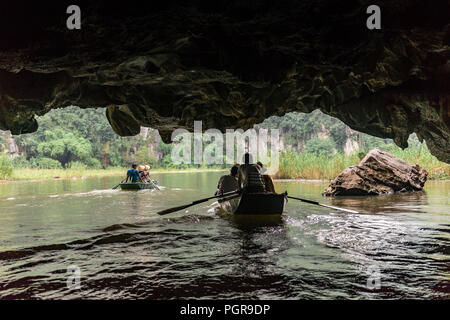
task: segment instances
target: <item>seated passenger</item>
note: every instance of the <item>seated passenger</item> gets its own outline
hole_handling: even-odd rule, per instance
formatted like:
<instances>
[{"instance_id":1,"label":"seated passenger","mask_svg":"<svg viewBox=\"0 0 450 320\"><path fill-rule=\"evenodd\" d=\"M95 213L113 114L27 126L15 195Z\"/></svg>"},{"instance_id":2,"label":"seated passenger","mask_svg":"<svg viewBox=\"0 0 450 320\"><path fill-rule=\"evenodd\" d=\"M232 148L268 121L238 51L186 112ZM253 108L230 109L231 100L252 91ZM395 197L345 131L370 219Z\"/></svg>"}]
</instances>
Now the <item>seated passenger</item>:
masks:
<instances>
[{"instance_id":1,"label":"seated passenger","mask_svg":"<svg viewBox=\"0 0 450 320\"><path fill-rule=\"evenodd\" d=\"M140 164L137 168L137 169L139 173L139 178L141 183L144 182L143 179L143 172L145 168L141 165Z\"/></svg>"},{"instance_id":2,"label":"seated passenger","mask_svg":"<svg viewBox=\"0 0 450 320\"><path fill-rule=\"evenodd\" d=\"M139 165L137 169L139 172L140 181L143 183L147 183L146 170L146 166L143 165Z\"/></svg>"},{"instance_id":3,"label":"seated passenger","mask_svg":"<svg viewBox=\"0 0 450 320\"><path fill-rule=\"evenodd\" d=\"M230 170L230 174L226 175L223 175L219 180L217 190L215 194L215 195L219 195L230 192L238 190L239 188L237 180L238 167L235 164Z\"/></svg>"},{"instance_id":4,"label":"seated passenger","mask_svg":"<svg viewBox=\"0 0 450 320\"><path fill-rule=\"evenodd\" d=\"M244 164L239 167L238 174L238 184L239 188L244 190L244 192L249 193L261 193L265 192L265 189L261 173L261 168L259 165L252 163L251 157L249 153L244 154Z\"/></svg>"},{"instance_id":5,"label":"seated passenger","mask_svg":"<svg viewBox=\"0 0 450 320\"><path fill-rule=\"evenodd\" d=\"M149 171L151 167L148 165L145 166L145 172L144 170L145 177L147 182L151 182L150 178Z\"/></svg>"},{"instance_id":6,"label":"seated passenger","mask_svg":"<svg viewBox=\"0 0 450 320\"><path fill-rule=\"evenodd\" d=\"M146 180L145 173L142 171L140 171L139 174L140 180L142 183L146 183L147 182Z\"/></svg>"},{"instance_id":7,"label":"seated passenger","mask_svg":"<svg viewBox=\"0 0 450 320\"><path fill-rule=\"evenodd\" d=\"M275 193L275 190L272 178L267 174L265 174L265 170L262 163L258 161L257 164L262 168L261 173L262 171L262 176L265 187L265 192L274 193Z\"/></svg>"},{"instance_id":8,"label":"seated passenger","mask_svg":"<svg viewBox=\"0 0 450 320\"><path fill-rule=\"evenodd\" d=\"M135 168L137 168L137 165L135 164L133 164L131 170L130 168L127 172L127 176L126 183L129 181L133 183L139 182L139 171Z\"/></svg>"}]
</instances>

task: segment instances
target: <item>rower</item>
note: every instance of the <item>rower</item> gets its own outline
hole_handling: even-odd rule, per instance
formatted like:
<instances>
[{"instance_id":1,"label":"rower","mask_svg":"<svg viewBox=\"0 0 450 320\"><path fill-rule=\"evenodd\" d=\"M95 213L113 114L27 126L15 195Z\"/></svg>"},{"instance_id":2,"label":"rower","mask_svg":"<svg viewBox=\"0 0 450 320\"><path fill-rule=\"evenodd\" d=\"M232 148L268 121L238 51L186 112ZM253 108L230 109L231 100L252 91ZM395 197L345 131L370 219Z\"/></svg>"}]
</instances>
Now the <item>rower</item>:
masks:
<instances>
[{"instance_id":1,"label":"rower","mask_svg":"<svg viewBox=\"0 0 450 320\"><path fill-rule=\"evenodd\" d=\"M136 164L132 164L132 168L127 171L127 175L126 182L127 184L130 179L130 182L135 183L135 182L139 182L139 171L135 168L137 168L137 165Z\"/></svg>"},{"instance_id":2,"label":"rower","mask_svg":"<svg viewBox=\"0 0 450 320\"><path fill-rule=\"evenodd\" d=\"M261 168L258 164L251 163L252 161L251 157L249 153L245 153L244 158L244 164L239 167L238 174L238 183L239 189L243 189L247 193L264 193L265 190L261 172Z\"/></svg>"},{"instance_id":3,"label":"rower","mask_svg":"<svg viewBox=\"0 0 450 320\"><path fill-rule=\"evenodd\" d=\"M217 190L215 194L215 195L219 195L237 190L239 189L237 178L238 171L238 167L239 166L235 165L230 169L230 174L226 175L223 175L219 180Z\"/></svg>"},{"instance_id":4,"label":"rower","mask_svg":"<svg viewBox=\"0 0 450 320\"><path fill-rule=\"evenodd\" d=\"M257 164L258 165L261 167L261 171L263 180L265 187L265 192L272 193L276 193L272 179L268 174L265 174L266 171L268 171L264 168L262 163L258 161Z\"/></svg>"}]
</instances>

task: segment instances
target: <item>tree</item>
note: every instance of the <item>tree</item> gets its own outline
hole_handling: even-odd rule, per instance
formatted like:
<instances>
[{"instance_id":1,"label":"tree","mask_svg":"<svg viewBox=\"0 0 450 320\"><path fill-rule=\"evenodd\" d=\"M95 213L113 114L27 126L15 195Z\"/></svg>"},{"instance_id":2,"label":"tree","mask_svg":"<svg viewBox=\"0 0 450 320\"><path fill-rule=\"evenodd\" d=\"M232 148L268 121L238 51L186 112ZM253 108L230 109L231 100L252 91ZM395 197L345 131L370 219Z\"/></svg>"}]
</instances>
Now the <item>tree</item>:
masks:
<instances>
[{"instance_id":1,"label":"tree","mask_svg":"<svg viewBox=\"0 0 450 320\"><path fill-rule=\"evenodd\" d=\"M329 156L331 156L335 151L336 143L330 138L323 139L319 138L314 138L309 140L308 140L303 149L302 152L307 153L312 153L318 155L323 154Z\"/></svg>"},{"instance_id":2,"label":"tree","mask_svg":"<svg viewBox=\"0 0 450 320\"><path fill-rule=\"evenodd\" d=\"M149 148L146 146L144 145L140 147L136 153L136 162L140 164L147 165L154 167L157 165L157 160L155 156L151 154Z\"/></svg>"},{"instance_id":3,"label":"tree","mask_svg":"<svg viewBox=\"0 0 450 320\"><path fill-rule=\"evenodd\" d=\"M66 133L59 128L54 131L47 130L44 132L45 140L37 145L37 150L40 155L59 161L64 168L68 162L79 161L85 163L92 157L92 147L90 142L86 139L81 137L76 137L72 132Z\"/></svg>"}]
</instances>

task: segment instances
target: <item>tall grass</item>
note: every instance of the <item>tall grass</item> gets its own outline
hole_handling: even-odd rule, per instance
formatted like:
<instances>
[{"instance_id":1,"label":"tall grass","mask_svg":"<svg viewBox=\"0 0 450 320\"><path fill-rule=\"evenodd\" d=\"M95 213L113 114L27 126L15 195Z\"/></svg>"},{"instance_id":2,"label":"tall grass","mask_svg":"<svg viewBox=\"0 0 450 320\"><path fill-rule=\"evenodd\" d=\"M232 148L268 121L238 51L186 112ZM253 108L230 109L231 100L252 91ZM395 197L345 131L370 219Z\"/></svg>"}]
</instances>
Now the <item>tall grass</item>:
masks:
<instances>
[{"instance_id":1,"label":"tall grass","mask_svg":"<svg viewBox=\"0 0 450 320\"><path fill-rule=\"evenodd\" d=\"M115 168L101 169L33 169L25 168L12 170L11 174L3 179L14 180L37 180L56 179L54 178L63 179L85 178L90 177L115 176L123 175L121 176L126 177L126 172L128 168L121 168L113 167ZM224 171L216 169L193 168L184 170L176 169L160 169L150 170L150 174L154 173L175 172L191 172L214 171ZM1 179L1 172L0 175L0 180Z\"/></svg>"},{"instance_id":2,"label":"tall grass","mask_svg":"<svg viewBox=\"0 0 450 320\"><path fill-rule=\"evenodd\" d=\"M2 180L10 178L13 172L12 165L10 158L6 156L1 156L0 154L0 180Z\"/></svg>"},{"instance_id":3,"label":"tall grass","mask_svg":"<svg viewBox=\"0 0 450 320\"><path fill-rule=\"evenodd\" d=\"M274 177L280 179L331 179L338 175L342 170L349 166L357 164L360 160L357 155L347 156L338 153L330 157L324 154L303 153L283 152L280 156L280 168Z\"/></svg>"},{"instance_id":4,"label":"tall grass","mask_svg":"<svg viewBox=\"0 0 450 320\"><path fill-rule=\"evenodd\" d=\"M328 156L324 154L302 153L291 152L287 151L280 154L280 168L274 177L280 179L314 179L329 180L334 178L342 172L346 168L353 165L357 165L360 161L361 157L356 154L348 156L338 153L332 156ZM408 148L404 150L395 146L390 146L386 151L399 158L411 164L417 164L429 172L429 179L446 179L450 178L450 165L439 161L425 148Z\"/></svg>"},{"instance_id":5,"label":"tall grass","mask_svg":"<svg viewBox=\"0 0 450 320\"><path fill-rule=\"evenodd\" d=\"M123 174L125 177L126 169L120 168L115 168L98 170L96 169L29 169L26 168L22 169L14 169L10 177L13 180L38 180L59 178L64 179L68 179L88 177L93 177L115 175L119 175Z\"/></svg>"},{"instance_id":6,"label":"tall grass","mask_svg":"<svg viewBox=\"0 0 450 320\"><path fill-rule=\"evenodd\" d=\"M396 146L394 146L387 150L386 151L399 158L409 163L413 164L417 164L421 167L425 169L429 174L428 179L450 179L450 165L446 163L439 161L436 157L432 155L426 147L408 148L404 150Z\"/></svg>"}]
</instances>

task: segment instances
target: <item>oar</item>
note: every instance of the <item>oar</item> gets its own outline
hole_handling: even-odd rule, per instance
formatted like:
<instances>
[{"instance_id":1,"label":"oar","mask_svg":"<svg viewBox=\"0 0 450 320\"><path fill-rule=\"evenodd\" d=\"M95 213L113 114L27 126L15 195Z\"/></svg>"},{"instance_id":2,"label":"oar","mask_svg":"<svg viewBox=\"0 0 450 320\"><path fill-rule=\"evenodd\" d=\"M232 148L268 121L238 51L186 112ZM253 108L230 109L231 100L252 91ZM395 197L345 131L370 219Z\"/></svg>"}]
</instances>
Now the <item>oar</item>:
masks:
<instances>
[{"instance_id":1,"label":"oar","mask_svg":"<svg viewBox=\"0 0 450 320\"><path fill-rule=\"evenodd\" d=\"M126 180L126 178L122 180L119 184L112 188L114 190L122 183Z\"/></svg>"},{"instance_id":2,"label":"oar","mask_svg":"<svg viewBox=\"0 0 450 320\"><path fill-rule=\"evenodd\" d=\"M194 205L202 203L212 199L226 196L238 193L239 192L241 192L238 190L239 191L234 191L226 193L219 195L213 196L206 198L194 201L190 204L180 206L167 209L157 212L157 214L161 215L165 215L171 213L185 209Z\"/></svg>"},{"instance_id":3,"label":"oar","mask_svg":"<svg viewBox=\"0 0 450 320\"><path fill-rule=\"evenodd\" d=\"M325 205L320 203L316 201L309 200L295 197L291 196L287 196L288 198L297 200L308 203L321 206L324 207L336 210L338 210L350 213L354 213L358 214L359 212L353 210L347 209L331 206Z\"/></svg>"},{"instance_id":4,"label":"oar","mask_svg":"<svg viewBox=\"0 0 450 320\"><path fill-rule=\"evenodd\" d=\"M152 184L157 190L161 190L154 182L150 180L150 184L151 182Z\"/></svg>"}]
</instances>

